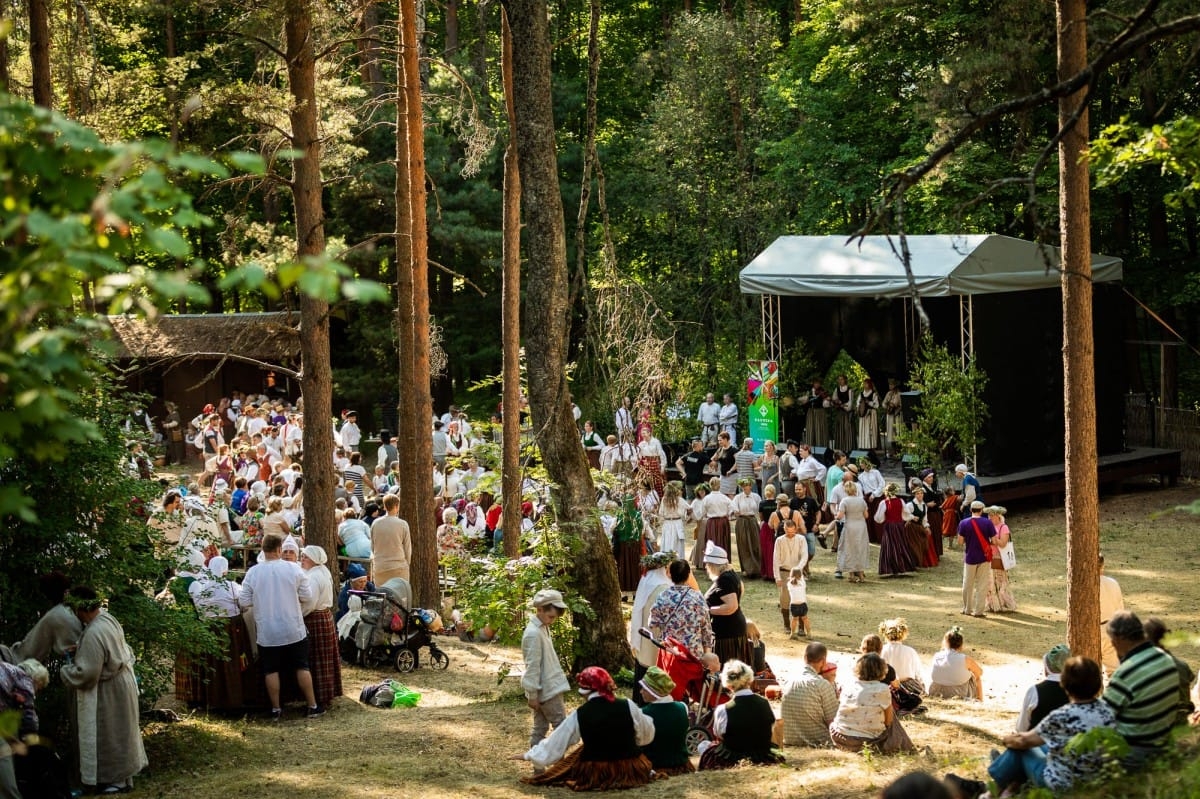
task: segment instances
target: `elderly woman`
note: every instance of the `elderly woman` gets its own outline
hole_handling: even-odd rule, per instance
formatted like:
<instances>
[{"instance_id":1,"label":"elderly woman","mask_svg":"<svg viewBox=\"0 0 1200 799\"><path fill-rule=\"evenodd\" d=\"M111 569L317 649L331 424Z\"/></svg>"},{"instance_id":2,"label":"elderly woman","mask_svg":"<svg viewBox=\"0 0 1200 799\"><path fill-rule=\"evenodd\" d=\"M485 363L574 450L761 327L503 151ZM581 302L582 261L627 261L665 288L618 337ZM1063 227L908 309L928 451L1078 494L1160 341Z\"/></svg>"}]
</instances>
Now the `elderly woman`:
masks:
<instances>
[{"instance_id":1,"label":"elderly woman","mask_svg":"<svg viewBox=\"0 0 1200 799\"><path fill-rule=\"evenodd\" d=\"M740 601L744 588L742 581L731 566L727 551L710 541L705 550L704 561L707 574L713 583L704 596L711 617L715 641L714 650L721 663L736 659L745 662L752 662L752 651L747 635L747 623L740 606Z\"/></svg>"},{"instance_id":2,"label":"elderly woman","mask_svg":"<svg viewBox=\"0 0 1200 799\"><path fill-rule=\"evenodd\" d=\"M1007 510L1003 507L994 505L984 509L998 534L989 541L992 556L991 560L990 579L987 590L986 607L988 612L1016 612L1017 604L1011 590L1010 580L1000 551L1011 542L1011 532L1005 520Z\"/></svg>"},{"instance_id":3,"label":"elderly woman","mask_svg":"<svg viewBox=\"0 0 1200 799\"><path fill-rule=\"evenodd\" d=\"M658 595L651 608L648 627L658 632L660 638L673 637L687 648L696 657L713 650L715 642L706 599L694 586L690 564L686 560L677 559L670 563L667 570L672 584Z\"/></svg>"},{"instance_id":4,"label":"elderly woman","mask_svg":"<svg viewBox=\"0 0 1200 799\"><path fill-rule=\"evenodd\" d=\"M754 673L750 666L738 659L726 661L721 673L722 684L732 695L730 701L717 707L713 720L713 732L718 741L703 750L699 764L699 770L712 770L730 768L742 762L757 764L772 764L784 762L783 754L772 744L772 733L776 718L768 701L753 692Z\"/></svg>"},{"instance_id":5,"label":"elderly woman","mask_svg":"<svg viewBox=\"0 0 1200 799\"><path fill-rule=\"evenodd\" d=\"M654 739L641 750L651 762L655 775L670 776L694 772L695 768L691 762L687 746L687 735L690 725L687 706L673 699L672 694L677 686L667 673L656 666L651 666L639 683L640 694L645 703L642 707L643 713L653 721L655 730Z\"/></svg>"},{"instance_id":6,"label":"elderly woman","mask_svg":"<svg viewBox=\"0 0 1200 799\"><path fill-rule=\"evenodd\" d=\"M931 683L927 694L932 697L974 699L979 701L983 700L982 669L978 662L962 651L964 641L961 628L953 625L943 638L943 648L933 655L931 674Z\"/></svg>"},{"instance_id":7,"label":"elderly woman","mask_svg":"<svg viewBox=\"0 0 1200 799\"><path fill-rule=\"evenodd\" d=\"M311 597L301 603L309 646L309 667L311 672L313 688L317 703L321 707L328 708L333 699L343 694L337 627L333 619L334 591L332 577L326 565L327 556L323 548L311 544L303 548L300 561L311 586Z\"/></svg>"},{"instance_id":8,"label":"elderly woman","mask_svg":"<svg viewBox=\"0 0 1200 799\"><path fill-rule=\"evenodd\" d=\"M1070 790L1077 784L1102 777L1106 770L1107 760L1104 748L1081 747L1082 751L1068 751L1069 744L1076 736L1098 727L1115 729L1117 725L1113 710L1098 697L1102 687L1100 664L1087 658L1075 656L1066 660L1061 673L1061 686L1069 698L1068 704L1050 712L1033 730L1006 735L1003 741L1006 750L993 760L988 769L989 776L1008 794L1027 781L1031 786L1048 788L1057 795Z\"/></svg>"},{"instance_id":9,"label":"elderly woman","mask_svg":"<svg viewBox=\"0 0 1200 799\"><path fill-rule=\"evenodd\" d=\"M904 530L905 539L918 567L925 568L938 566L939 556L935 550L929 524L929 506L925 501L926 492L924 484L915 478L910 490L913 498L905 506L906 520Z\"/></svg>"},{"instance_id":10,"label":"elderly woman","mask_svg":"<svg viewBox=\"0 0 1200 799\"><path fill-rule=\"evenodd\" d=\"M734 521L734 530L742 576L747 579L758 579L761 575L761 547L759 539L758 509L762 501L761 497L753 492L754 482L752 478L742 477L738 480L740 492L732 499L732 514Z\"/></svg>"},{"instance_id":11,"label":"elderly woman","mask_svg":"<svg viewBox=\"0 0 1200 799\"><path fill-rule=\"evenodd\" d=\"M216 634L223 636L224 650L220 655L207 657L200 661L188 663L187 675L188 695L179 697L192 706L218 710L235 710L257 704L260 677L254 661L251 637L237 601L241 585L228 578L229 563L224 556L214 556L188 588L190 598L201 617L221 620L224 628Z\"/></svg>"},{"instance_id":12,"label":"elderly woman","mask_svg":"<svg viewBox=\"0 0 1200 799\"><path fill-rule=\"evenodd\" d=\"M437 548L439 560L447 558L461 558L465 556L465 550L462 531L458 524L459 514L457 509L453 506L444 508L441 514L441 522L436 531Z\"/></svg>"},{"instance_id":13,"label":"elderly woman","mask_svg":"<svg viewBox=\"0 0 1200 799\"><path fill-rule=\"evenodd\" d=\"M835 745L847 751L861 751L868 746L883 754L916 751L911 740L895 718L889 685L885 681L889 666L875 651L861 656L855 666L855 682L843 689L838 710L829 733Z\"/></svg>"},{"instance_id":14,"label":"elderly woman","mask_svg":"<svg viewBox=\"0 0 1200 799\"><path fill-rule=\"evenodd\" d=\"M632 700L616 699L616 686L608 672L601 667L588 667L578 677L579 691L586 699L549 736L523 754L515 755L512 759L530 761L544 772L521 780L530 785L564 785L577 791L626 789L648 784L653 778L653 765L641 749L655 739L655 724ZM581 744L568 753L577 742Z\"/></svg>"}]
</instances>

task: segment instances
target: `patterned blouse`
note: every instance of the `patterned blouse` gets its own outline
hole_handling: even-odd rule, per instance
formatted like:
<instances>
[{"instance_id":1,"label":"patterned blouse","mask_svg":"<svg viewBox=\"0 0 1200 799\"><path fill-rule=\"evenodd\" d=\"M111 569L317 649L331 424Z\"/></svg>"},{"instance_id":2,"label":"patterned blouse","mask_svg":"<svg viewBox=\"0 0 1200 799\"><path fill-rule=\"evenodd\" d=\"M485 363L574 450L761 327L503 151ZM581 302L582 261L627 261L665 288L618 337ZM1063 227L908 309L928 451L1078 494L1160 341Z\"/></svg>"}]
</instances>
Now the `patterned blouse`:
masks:
<instances>
[{"instance_id":1,"label":"patterned blouse","mask_svg":"<svg viewBox=\"0 0 1200 799\"><path fill-rule=\"evenodd\" d=\"M698 658L703 651L713 649L715 639L711 627L709 611L704 596L698 591L686 585L671 585L660 594L651 610L649 622L650 626L657 629L661 637L674 637Z\"/></svg>"}]
</instances>

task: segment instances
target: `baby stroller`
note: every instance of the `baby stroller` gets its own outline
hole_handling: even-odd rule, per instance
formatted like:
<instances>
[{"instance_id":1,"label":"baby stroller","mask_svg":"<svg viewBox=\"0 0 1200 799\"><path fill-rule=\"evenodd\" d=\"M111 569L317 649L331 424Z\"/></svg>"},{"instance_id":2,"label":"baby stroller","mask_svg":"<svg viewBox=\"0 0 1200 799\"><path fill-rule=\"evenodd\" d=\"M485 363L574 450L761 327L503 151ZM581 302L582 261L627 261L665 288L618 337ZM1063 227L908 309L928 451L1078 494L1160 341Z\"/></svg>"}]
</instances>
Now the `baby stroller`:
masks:
<instances>
[{"instance_id":1,"label":"baby stroller","mask_svg":"<svg viewBox=\"0 0 1200 799\"><path fill-rule=\"evenodd\" d=\"M421 648L428 648L430 666L438 670L447 669L450 659L436 644L431 634L440 627L440 619L434 611L423 609L407 610L407 584L399 586L393 584L400 581L387 581L377 592L351 591L351 595L360 597L363 604L359 620L352 633L357 650L356 661L363 665L375 667L391 662L398 672L408 672L421 667Z\"/></svg>"},{"instance_id":2,"label":"baby stroller","mask_svg":"<svg viewBox=\"0 0 1200 799\"><path fill-rule=\"evenodd\" d=\"M684 645L671 636L656 641L649 629L641 628L639 634L651 641L659 650L657 665L667 673L675 684L671 697L682 702L688 707L689 727L685 739L689 754L698 755L700 743L714 740L712 725L716 706L721 703L720 680L718 675L707 671L701 661Z\"/></svg>"}]
</instances>

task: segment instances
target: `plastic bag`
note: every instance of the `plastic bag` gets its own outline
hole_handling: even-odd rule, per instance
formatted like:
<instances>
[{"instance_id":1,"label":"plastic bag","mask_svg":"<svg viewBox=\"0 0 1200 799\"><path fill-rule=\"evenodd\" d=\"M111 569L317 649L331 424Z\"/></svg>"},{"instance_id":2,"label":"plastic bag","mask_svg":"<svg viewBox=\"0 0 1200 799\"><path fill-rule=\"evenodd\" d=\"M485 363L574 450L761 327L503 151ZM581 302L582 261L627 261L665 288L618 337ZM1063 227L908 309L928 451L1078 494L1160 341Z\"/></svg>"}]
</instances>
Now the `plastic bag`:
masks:
<instances>
[{"instance_id":1,"label":"plastic bag","mask_svg":"<svg viewBox=\"0 0 1200 799\"><path fill-rule=\"evenodd\" d=\"M389 680L390 687L392 688L394 695L392 707L415 707L420 700L421 694L393 680Z\"/></svg>"}]
</instances>

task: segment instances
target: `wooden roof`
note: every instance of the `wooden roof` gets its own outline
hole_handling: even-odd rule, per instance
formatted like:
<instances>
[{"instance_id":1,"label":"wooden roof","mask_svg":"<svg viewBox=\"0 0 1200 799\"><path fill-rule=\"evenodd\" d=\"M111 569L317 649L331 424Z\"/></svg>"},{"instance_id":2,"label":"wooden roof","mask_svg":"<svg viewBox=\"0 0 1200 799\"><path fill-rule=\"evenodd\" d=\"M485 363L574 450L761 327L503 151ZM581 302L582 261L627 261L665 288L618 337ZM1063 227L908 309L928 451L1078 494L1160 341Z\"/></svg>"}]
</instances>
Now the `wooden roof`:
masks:
<instances>
[{"instance_id":1,"label":"wooden roof","mask_svg":"<svg viewBox=\"0 0 1200 799\"><path fill-rule=\"evenodd\" d=\"M299 357L298 315L281 312L260 313L194 314L162 315L150 322L145 318L121 315L107 317L118 345L117 358L147 360L182 358L215 360L229 354L271 362L293 361Z\"/></svg>"}]
</instances>

